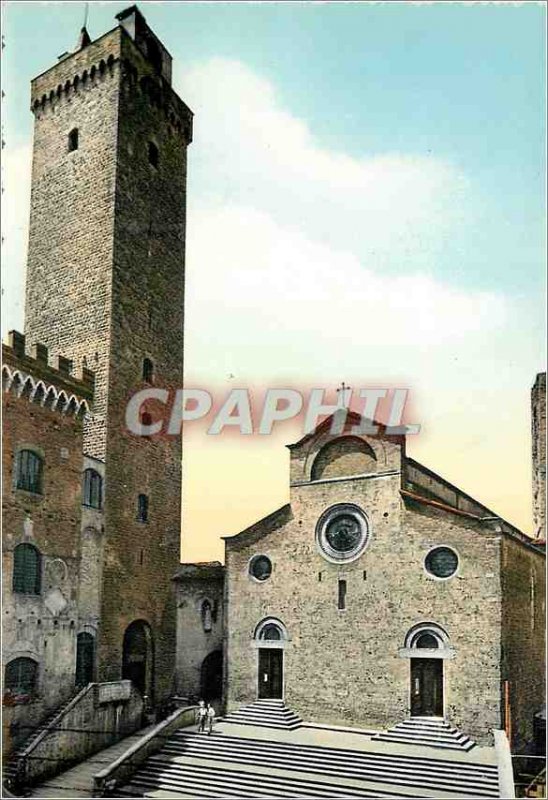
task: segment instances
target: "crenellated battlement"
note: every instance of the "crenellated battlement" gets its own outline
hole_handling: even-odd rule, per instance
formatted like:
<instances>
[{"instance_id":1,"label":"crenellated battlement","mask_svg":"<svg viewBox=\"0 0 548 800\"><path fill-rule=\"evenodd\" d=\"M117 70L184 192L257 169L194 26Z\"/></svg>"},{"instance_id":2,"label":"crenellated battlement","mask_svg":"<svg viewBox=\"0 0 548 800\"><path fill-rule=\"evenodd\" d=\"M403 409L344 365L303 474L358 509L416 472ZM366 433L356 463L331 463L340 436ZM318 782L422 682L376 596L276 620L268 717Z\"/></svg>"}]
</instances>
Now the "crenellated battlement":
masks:
<instances>
[{"instance_id":1,"label":"crenellated battlement","mask_svg":"<svg viewBox=\"0 0 548 800\"><path fill-rule=\"evenodd\" d=\"M93 42L83 45L80 50L63 56L57 64L34 79L31 84L31 110L38 119L44 113L54 112L59 103L69 101L76 95L94 88L106 80L117 79L125 90L137 92L145 98L149 104L163 113L174 135L181 135L188 144L192 141L192 131L193 113L174 91L166 78L155 71L152 65L122 24Z\"/></svg>"},{"instance_id":2,"label":"crenellated battlement","mask_svg":"<svg viewBox=\"0 0 548 800\"><path fill-rule=\"evenodd\" d=\"M2 344L2 383L4 392L9 392L18 397L26 397L30 402L57 410L64 414L83 416L89 414L93 398L95 377L93 372L84 365L74 371L72 361L60 355L55 356L50 365L48 348L40 343L33 344L30 356L26 351L26 340L24 335L17 331L10 331L6 342Z\"/></svg>"}]
</instances>

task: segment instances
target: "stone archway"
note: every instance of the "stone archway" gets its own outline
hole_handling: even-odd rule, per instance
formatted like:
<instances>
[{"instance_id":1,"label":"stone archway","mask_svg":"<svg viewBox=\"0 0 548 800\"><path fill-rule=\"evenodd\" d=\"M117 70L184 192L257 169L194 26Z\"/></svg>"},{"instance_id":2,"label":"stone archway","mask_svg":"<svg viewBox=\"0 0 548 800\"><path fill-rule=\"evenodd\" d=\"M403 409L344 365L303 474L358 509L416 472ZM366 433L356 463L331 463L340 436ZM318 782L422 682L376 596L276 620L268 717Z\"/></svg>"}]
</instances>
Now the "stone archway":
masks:
<instances>
[{"instance_id":1,"label":"stone archway","mask_svg":"<svg viewBox=\"0 0 548 800\"><path fill-rule=\"evenodd\" d=\"M143 696L148 698L149 702L153 702L154 686L154 644L152 631L149 624L143 620L136 620L129 625L124 634L123 647L122 678L131 680L133 684Z\"/></svg>"},{"instance_id":2,"label":"stone archway","mask_svg":"<svg viewBox=\"0 0 548 800\"><path fill-rule=\"evenodd\" d=\"M216 650L207 655L202 663L201 668L200 693L202 699L210 702L222 699L223 650Z\"/></svg>"}]
</instances>

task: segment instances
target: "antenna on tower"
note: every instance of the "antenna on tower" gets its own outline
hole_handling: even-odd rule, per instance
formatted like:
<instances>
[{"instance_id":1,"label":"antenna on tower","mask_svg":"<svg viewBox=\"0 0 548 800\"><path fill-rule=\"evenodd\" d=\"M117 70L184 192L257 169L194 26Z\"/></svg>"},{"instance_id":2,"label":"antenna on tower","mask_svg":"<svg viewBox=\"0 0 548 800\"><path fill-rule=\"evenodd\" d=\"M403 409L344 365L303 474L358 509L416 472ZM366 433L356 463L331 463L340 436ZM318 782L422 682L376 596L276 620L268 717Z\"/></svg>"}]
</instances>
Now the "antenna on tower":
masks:
<instances>
[{"instance_id":1,"label":"antenna on tower","mask_svg":"<svg viewBox=\"0 0 548 800\"><path fill-rule=\"evenodd\" d=\"M85 28L87 27L89 12L89 2L85 2L83 26L81 27Z\"/></svg>"}]
</instances>

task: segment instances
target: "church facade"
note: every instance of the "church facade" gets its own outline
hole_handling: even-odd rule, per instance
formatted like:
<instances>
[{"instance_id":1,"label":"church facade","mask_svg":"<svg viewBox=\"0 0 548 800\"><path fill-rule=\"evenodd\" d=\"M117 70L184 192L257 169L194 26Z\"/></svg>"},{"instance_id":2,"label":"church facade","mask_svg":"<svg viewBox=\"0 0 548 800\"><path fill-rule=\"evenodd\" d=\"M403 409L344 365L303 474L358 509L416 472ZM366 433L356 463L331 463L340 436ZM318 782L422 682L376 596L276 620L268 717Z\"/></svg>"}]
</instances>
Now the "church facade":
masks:
<instances>
[{"instance_id":1,"label":"church facade","mask_svg":"<svg viewBox=\"0 0 548 800\"><path fill-rule=\"evenodd\" d=\"M444 717L478 742L491 743L493 729L505 728L516 750L532 740L534 716L543 704L545 583L543 547L406 454L405 436L386 435L381 426L376 436L357 435L351 431L360 419L349 413L343 435L330 435L330 420L290 448L290 503L226 541L225 610L225 696L229 710L262 698L281 698L305 720L379 730L387 728L411 716Z\"/></svg>"}]
</instances>

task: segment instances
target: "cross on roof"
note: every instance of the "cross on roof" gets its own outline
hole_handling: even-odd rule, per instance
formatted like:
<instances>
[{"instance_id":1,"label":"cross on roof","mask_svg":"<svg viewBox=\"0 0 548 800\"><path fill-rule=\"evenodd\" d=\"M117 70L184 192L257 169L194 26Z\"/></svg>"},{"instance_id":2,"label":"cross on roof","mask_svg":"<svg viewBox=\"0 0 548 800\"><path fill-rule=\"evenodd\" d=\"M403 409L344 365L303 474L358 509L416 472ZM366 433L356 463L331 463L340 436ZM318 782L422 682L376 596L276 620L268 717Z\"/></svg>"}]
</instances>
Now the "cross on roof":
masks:
<instances>
[{"instance_id":1,"label":"cross on roof","mask_svg":"<svg viewBox=\"0 0 548 800\"><path fill-rule=\"evenodd\" d=\"M352 390L352 387L348 386L343 380L340 387L336 391L339 396L339 400L341 407L348 407L349 402Z\"/></svg>"}]
</instances>

